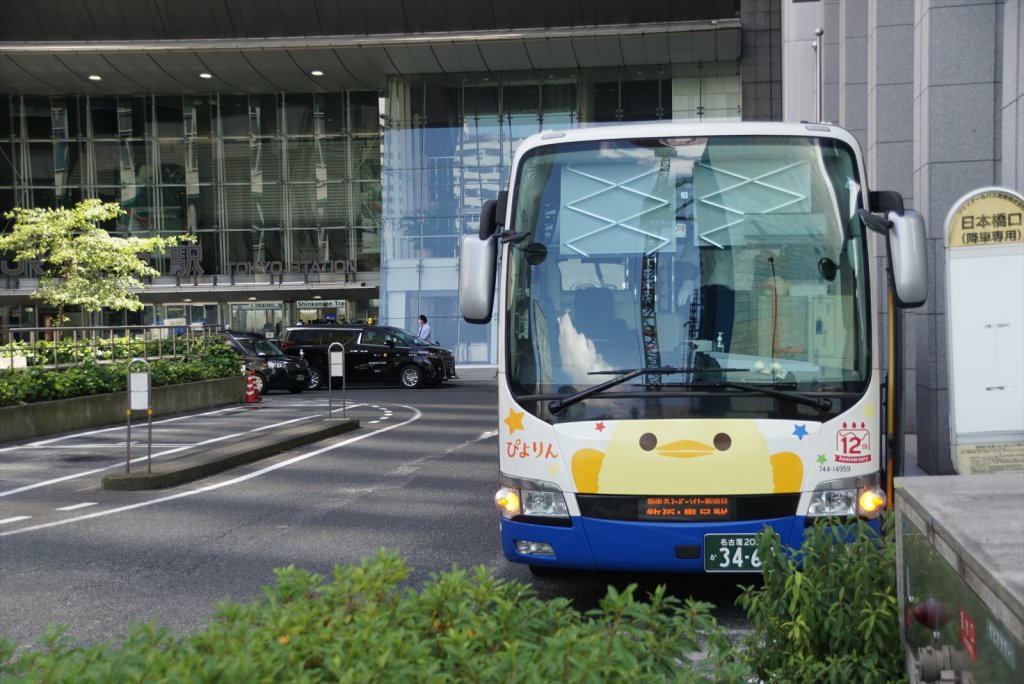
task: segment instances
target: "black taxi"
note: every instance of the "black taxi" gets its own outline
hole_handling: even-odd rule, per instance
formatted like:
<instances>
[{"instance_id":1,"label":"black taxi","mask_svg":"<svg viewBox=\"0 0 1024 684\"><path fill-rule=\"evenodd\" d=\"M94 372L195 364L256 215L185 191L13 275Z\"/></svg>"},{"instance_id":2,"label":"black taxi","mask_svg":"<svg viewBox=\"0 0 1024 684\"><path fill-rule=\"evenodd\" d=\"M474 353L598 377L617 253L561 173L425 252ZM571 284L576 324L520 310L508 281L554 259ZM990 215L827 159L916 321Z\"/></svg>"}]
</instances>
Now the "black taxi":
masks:
<instances>
[{"instance_id":1,"label":"black taxi","mask_svg":"<svg viewBox=\"0 0 1024 684\"><path fill-rule=\"evenodd\" d=\"M345 362L345 384L395 384L410 388L434 386L456 376L453 351L422 339L402 329L388 326L359 324L314 324L288 327L283 334L280 345L285 354L304 358L309 364L308 390L327 386L330 361L329 352L343 349ZM341 386L339 378L331 382L332 387Z\"/></svg>"}]
</instances>

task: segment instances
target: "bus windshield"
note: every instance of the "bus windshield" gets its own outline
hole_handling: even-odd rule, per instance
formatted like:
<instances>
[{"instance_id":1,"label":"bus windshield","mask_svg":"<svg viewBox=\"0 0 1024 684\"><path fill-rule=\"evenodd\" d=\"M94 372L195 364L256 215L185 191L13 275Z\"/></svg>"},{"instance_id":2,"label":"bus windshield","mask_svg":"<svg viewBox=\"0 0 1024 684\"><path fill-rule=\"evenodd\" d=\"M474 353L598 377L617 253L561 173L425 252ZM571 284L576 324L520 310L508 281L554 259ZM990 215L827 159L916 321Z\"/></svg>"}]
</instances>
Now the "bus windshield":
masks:
<instances>
[{"instance_id":1,"label":"bus windshield","mask_svg":"<svg viewBox=\"0 0 1024 684\"><path fill-rule=\"evenodd\" d=\"M857 214L863 193L854 151L831 138L725 136L690 138L654 138L555 143L531 149L522 158L511 194L514 208L509 228L516 235L508 250L505 341L507 377L512 393L531 411L553 422L587 417L624 418L636 413L640 400L678 408L664 416L727 417L765 415L765 404L780 401L757 391L756 387L803 394L846 396L847 405L866 390L870 372L867 255L863 226ZM637 369L652 369L589 395L567 416L547 409L550 399L576 394Z\"/></svg>"}]
</instances>

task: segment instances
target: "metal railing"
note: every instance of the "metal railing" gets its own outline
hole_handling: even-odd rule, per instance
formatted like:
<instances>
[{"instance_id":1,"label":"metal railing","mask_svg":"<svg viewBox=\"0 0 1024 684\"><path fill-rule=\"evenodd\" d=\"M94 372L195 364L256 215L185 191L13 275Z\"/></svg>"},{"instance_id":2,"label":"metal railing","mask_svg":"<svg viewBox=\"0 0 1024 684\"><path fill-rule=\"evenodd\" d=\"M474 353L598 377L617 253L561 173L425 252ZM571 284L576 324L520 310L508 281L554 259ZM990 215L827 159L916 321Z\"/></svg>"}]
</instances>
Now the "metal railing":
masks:
<instances>
[{"instance_id":1,"label":"metal railing","mask_svg":"<svg viewBox=\"0 0 1024 684\"><path fill-rule=\"evenodd\" d=\"M221 326L132 325L128 326L87 326L11 328L0 332L0 370L36 366L41 366L53 369L77 366L85 362L108 363L115 361L128 361L133 358L154 359L179 358L188 354L206 337L220 330Z\"/></svg>"}]
</instances>

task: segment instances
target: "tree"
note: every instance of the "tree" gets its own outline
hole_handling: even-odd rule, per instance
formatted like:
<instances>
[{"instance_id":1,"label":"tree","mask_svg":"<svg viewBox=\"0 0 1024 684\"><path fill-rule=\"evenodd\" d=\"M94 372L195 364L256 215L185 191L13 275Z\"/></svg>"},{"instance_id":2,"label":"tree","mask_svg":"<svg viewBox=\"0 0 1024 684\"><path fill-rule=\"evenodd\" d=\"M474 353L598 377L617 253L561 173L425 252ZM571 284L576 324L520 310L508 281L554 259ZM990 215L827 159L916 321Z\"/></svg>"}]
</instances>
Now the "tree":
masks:
<instances>
[{"instance_id":1,"label":"tree","mask_svg":"<svg viewBox=\"0 0 1024 684\"><path fill-rule=\"evenodd\" d=\"M195 239L187 235L164 237L113 237L99 224L125 213L117 203L104 203L97 199L87 199L70 208L15 208L4 216L14 220L11 232L0 235L0 251L13 252L15 261L37 260L42 271L33 298L58 308L55 325L61 325L68 320L64 315L65 306L80 306L87 311L99 311L104 308L138 310L143 306L134 290L144 288L144 279L159 276L159 271L147 263L140 255L149 254L162 254L169 246Z\"/></svg>"}]
</instances>

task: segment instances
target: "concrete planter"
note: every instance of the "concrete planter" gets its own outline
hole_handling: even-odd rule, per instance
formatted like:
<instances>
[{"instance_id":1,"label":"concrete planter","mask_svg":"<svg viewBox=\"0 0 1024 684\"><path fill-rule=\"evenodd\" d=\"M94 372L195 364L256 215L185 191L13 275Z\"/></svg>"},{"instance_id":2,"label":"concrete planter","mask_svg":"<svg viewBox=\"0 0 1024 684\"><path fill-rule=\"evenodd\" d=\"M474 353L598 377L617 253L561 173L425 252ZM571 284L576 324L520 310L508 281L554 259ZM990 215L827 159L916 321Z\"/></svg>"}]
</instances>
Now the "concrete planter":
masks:
<instances>
[{"instance_id":1,"label":"concrete planter","mask_svg":"<svg viewBox=\"0 0 1024 684\"><path fill-rule=\"evenodd\" d=\"M22 406L0 408L0 443L16 441L94 427L126 423L128 402L126 391L108 394L44 402ZM154 416L173 415L241 402L245 377L234 377L152 388L151 401ZM133 425L145 421L144 411L133 414Z\"/></svg>"}]
</instances>

